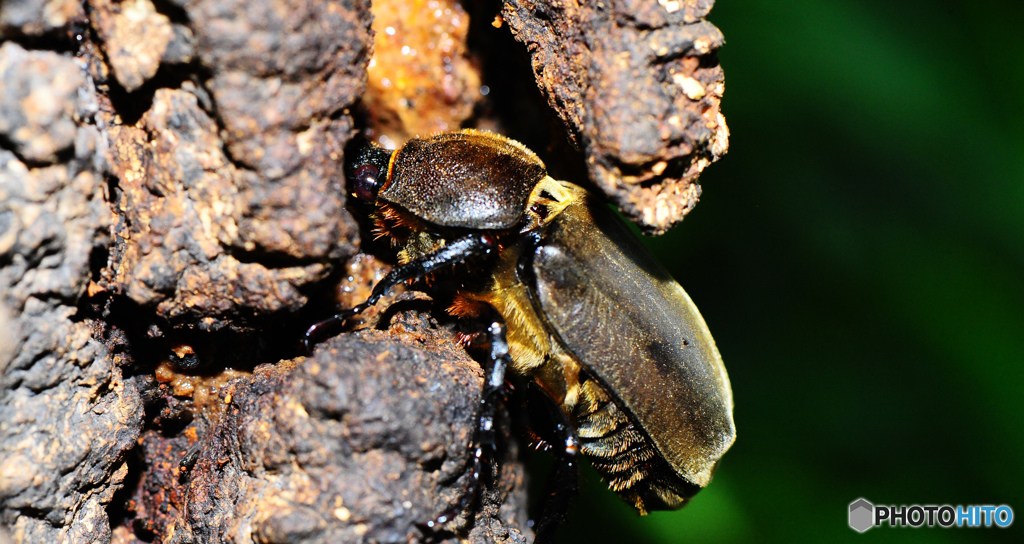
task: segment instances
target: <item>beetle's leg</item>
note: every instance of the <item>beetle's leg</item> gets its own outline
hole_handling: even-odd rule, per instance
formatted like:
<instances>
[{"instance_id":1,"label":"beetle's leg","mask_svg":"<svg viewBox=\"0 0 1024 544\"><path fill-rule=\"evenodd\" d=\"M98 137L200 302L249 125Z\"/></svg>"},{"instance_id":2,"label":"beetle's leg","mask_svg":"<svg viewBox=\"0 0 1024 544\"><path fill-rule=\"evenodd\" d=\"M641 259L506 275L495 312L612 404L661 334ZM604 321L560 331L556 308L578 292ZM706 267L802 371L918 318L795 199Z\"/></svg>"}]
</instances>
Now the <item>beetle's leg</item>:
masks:
<instances>
[{"instance_id":1,"label":"beetle's leg","mask_svg":"<svg viewBox=\"0 0 1024 544\"><path fill-rule=\"evenodd\" d=\"M570 501L577 491L578 473L579 441L576 429L570 418L562 409L560 404L538 386L536 382L530 381L520 390L514 387L510 399L525 417L521 422L535 449L554 455L556 462L546 483L543 508L538 519L529 521L535 532L535 544L552 541L556 530L565 519Z\"/></svg>"},{"instance_id":2,"label":"beetle's leg","mask_svg":"<svg viewBox=\"0 0 1024 544\"><path fill-rule=\"evenodd\" d=\"M577 492L579 443L575 427L561 408L548 395L537 395L545 400L544 404L553 422L558 438L549 442L545 440L551 451L558 459L552 477L548 480L546 498L540 520L534 525L535 537L534 544L539 544L552 541L556 530L565 519L570 501Z\"/></svg>"},{"instance_id":3,"label":"beetle's leg","mask_svg":"<svg viewBox=\"0 0 1024 544\"><path fill-rule=\"evenodd\" d=\"M539 544L551 540L558 527L565 519L571 498L577 493L578 479L578 471L579 441L576 430L569 417L553 399L546 394L534 395L539 401L539 405L543 406L550 421L554 422L556 437L542 440L543 449L552 453L557 457L557 462L547 486L547 496L540 519L535 525L535 544ZM540 232L531 232L526 235L524 241L526 249L522 250L517 266L520 277L533 278L532 258L541 241Z\"/></svg>"},{"instance_id":4,"label":"beetle's leg","mask_svg":"<svg viewBox=\"0 0 1024 544\"><path fill-rule=\"evenodd\" d=\"M511 362L506 334L506 326L499 313L491 308L489 323L482 334L489 349L484 366L485 380L478 413L478 426L470 449L471 479L466 492L458 502L439 516L423 524L424 528L432 530L451 520L476 500L482 487L481 481L484 470L490 470L490 466L496 446L495 418L498 405L503 395L505 384L505 373Z\"/></svg>"},{"instance_id":5,"label":"beetle's leg","mask_svg":"<svg viewBox=\"0 0 1024 544\"><path fill-rule=\"evenodd\" d=\"M179 482L185 482L189 478L201 452L201 442L198 442L190 447L182 457L179 462Z\"/></svg>"},{"instance_id":6,"label":"beetle's leg","mask_svg":"<svg viewBox=\"0 0 1024 544\"><path fill-rule=\"evenodd\" d=\"M303 345L307 354L312 353L312 347L324 329L334 326L374 305L380 298L396 286L406 281L420 279L431 273L449 268L472 257L485 255L496 249L496 242L493 237L487 234L471 234L456 240L433 252L427 254L413 261L396 267L375 285L369 298L364 302L350 309L344 310L323 321L316 323L307 329L303 339Z\"/></svg>"}]
</instances>

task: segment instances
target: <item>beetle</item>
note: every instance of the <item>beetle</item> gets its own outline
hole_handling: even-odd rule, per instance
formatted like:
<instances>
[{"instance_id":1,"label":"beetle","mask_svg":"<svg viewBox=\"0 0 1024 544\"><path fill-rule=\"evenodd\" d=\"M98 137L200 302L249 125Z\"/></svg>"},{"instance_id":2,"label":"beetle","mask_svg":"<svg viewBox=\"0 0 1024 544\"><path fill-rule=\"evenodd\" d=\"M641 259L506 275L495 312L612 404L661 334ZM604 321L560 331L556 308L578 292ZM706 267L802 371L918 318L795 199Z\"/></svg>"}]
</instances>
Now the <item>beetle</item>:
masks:
<instances>
[{"instance_id":1,"label":"beetle","mask_svg":"<svg viewBox=\"0 0 1024 544\"><path fill-rule=\"evenodd\" d=\"M575 474L574 455L582 451L612 488L642 515L651 510L678 509L710 481L717 463L735 439L732 391L719 351L699 311L682 288L643 247L639 240L609 208L577 184L552 179L539 157L519 142L488 132L468 129L409 140L395 152L367 143L347 166L349 189L356 198L372 204L375 230L399 248L397 266L374 286L371 296L363 303L310 327L306 334L307 347L329 326L364 311L397 284L445 272L466 261L486 272L460 276L461 285L448 310L451 315L484 324L476 336L487 349L479 429L472 450L475 476L493 444L493 414L503 388L506 369L535 383L562 410L562 470ZM561 513L546 513L537 531L538 540L552 531ZM434 520L439 523L451 518L447 513Z\"/></svg>"}]
</instances>

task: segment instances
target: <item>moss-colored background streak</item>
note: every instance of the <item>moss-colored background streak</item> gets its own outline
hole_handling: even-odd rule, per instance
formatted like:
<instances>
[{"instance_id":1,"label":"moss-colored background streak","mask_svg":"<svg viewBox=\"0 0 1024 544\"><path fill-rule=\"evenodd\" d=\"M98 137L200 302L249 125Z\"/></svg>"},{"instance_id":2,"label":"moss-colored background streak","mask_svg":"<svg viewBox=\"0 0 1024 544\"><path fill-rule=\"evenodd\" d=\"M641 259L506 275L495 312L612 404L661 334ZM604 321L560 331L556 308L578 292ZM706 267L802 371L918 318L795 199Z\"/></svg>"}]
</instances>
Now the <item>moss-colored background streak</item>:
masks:
<instances>
[{"instance_id":1,"label":"moss-colored background streak","mask_svg":"<svg viewBox=\"0 0 1024 544\"><path fill-rule=\"evenodd\" d=\"M1007 529L875 528L861 535L847 527L847 505L861 496L876 504L1008 504L1024 516L1024 186L1024 8L1014 1L901 1L719 0L709 17L728 38L720 56L727 77L723 108L732 132L730 153L702 175L704 195L693 213L669 235L648 241L702 310L726 360L735 393L738 441L722 462L714 482L683 511L637 518L590 473L561 537L571 542L1024 542L1024 519Z\"/></svg>"}]
</instances>

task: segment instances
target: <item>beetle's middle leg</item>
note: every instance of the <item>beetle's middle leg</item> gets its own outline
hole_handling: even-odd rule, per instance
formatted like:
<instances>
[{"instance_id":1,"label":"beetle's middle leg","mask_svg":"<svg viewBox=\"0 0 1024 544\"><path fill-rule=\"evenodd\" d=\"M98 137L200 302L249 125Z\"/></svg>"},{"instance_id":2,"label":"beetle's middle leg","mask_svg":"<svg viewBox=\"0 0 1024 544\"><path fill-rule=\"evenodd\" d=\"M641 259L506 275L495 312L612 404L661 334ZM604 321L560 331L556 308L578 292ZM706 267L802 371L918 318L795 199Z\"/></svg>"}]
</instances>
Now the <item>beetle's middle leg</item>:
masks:
<instances>
[{"instance_id":1,"label":"beetle's middle leg","mask_svg":"<svg viewBox=\"0 0 1024 544\"><path fill-rule=\"evenodd\" d=\"M466 491L458 502L439 516L423 524L426 529L434 529L454 518L476 500L481 490L483 474L491 471L491 466L496 448L496 433L495 422L497 409L504 396L506 372L511 363L504 319L494 308L486 304L479 304L483 310L479 317L485 325L479 333L471 336L470 345L487 350L483 366L485 379L478 412L478 424L470 451L471 479Z\"/></svg>"}]
</instances>

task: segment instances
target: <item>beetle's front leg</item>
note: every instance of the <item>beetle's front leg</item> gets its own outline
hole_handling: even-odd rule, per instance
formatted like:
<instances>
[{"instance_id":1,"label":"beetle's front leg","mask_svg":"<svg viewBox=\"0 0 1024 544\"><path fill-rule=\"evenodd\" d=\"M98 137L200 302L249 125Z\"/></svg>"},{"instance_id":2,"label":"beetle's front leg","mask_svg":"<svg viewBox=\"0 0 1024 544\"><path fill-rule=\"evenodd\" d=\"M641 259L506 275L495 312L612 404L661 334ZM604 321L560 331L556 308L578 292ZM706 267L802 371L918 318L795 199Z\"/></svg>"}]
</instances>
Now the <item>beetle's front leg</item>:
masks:
<instances>
[{"instance_id":1,"label":"beetle's front leg","mask_svg":"<svg viewBox=\"0 0 1024 544\"><path fill-rule=\"evenodd\" d=\"M325 320L314 324L308 328L303 338L303 345L307 354L312 353L312 349L323 330L336 325L364 311L375 304L384 295L397 285L410 280L418 280L432 273L449 268L470 258L489 254L498 246L492 235L475 233L458 239L433 252L427 254L413 261L396 267L374 286L370 296L366 301L350 309L344 310Z\"/></svg>"}]
</instances>

